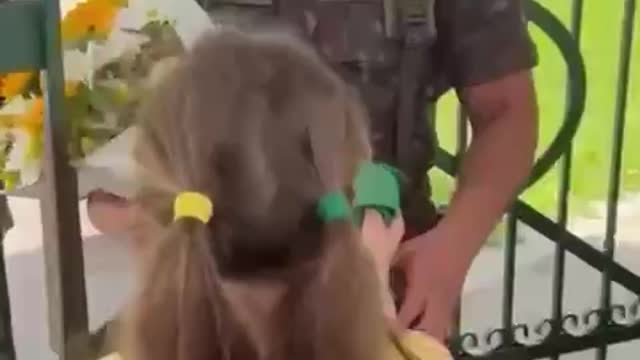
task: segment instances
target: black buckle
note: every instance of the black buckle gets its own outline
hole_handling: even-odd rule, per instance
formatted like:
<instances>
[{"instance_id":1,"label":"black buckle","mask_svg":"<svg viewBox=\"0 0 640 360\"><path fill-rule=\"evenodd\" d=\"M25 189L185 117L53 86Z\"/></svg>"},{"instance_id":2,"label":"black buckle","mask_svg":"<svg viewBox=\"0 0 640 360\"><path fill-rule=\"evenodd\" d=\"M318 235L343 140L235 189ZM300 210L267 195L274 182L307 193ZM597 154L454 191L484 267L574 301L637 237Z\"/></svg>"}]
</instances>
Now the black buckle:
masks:
<instances>
[{"instance_id":1,"label":"black buckle","mask_svg":"<svg viewBox=\"0 0 640 360\"><path fill-rule=\"evenodd\" d=\"M436 36L435 19L435 4L433 0L400 0L400 10L404 28L406 45L413 46L418 46L429 45L434 41Z\"/></svg>"}]
</instances>

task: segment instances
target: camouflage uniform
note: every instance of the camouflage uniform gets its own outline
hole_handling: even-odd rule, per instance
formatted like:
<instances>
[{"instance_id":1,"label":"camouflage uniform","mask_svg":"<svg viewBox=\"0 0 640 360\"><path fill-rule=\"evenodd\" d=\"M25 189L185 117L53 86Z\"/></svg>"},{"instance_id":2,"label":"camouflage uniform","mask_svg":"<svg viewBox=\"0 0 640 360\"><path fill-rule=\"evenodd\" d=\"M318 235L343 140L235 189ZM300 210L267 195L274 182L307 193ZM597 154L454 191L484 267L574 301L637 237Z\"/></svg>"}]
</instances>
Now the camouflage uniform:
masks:
<instances>
[{"instance_id":1,"label":"camouflage uniform","mask_svg":"<svg viewBox=\"0 0 640 360\"><path fill-rule=\"evenodd\" d=\"M408 175L409 181L405 188L403 210L408 229L413 233L424 232L437 221L437 215L430 199L430 190L426 173L433 164L436 139L431 120L427 116L426 108L451 88L459 89L491 81L520 70L532 68L537 60L534 47L529 38L522 11L522 0L198 0L214 19L224 21L230 17L235 25L262 23L289 23L314 44L327 60L346 80L359 88L372 119L372 138L378 159L397 165ZM93 348L109 352L111 348L107 333L117 331L117 321L109 323L93 336ZM408 97L413 108L404 113L398 110ZM416 81L407 93L404 80L408 77ZM418 16L405 9L407 5L417 10ZM412 60L407 62L407 53L413 53ZM407 47L417 38L417 46ZM233 19L234 14L240 15L239 19Z\"/></svg>"},{"instance_id":2,"label":"camouflage uniform","mask_svg":"<svg viewBox=\"0 0 640 360\"><path fill-rule=\"evenodd\" d=\"M214 18L225 19L231 14L239 14L245 19L284 22L292 25L305 37L310 40L344 78L359 88L372 119L372 137L377 158L399 166L409 178L403 198L405 219L411 232L424 232L436 222L436 214L430 199L430 189L426 173L433 164L436 140L432 122L428 119L425 104L430 104L450 88L460 89L493 80L514 72L533 67L537 60L534 47L528 34L521 0L209 0L203 5ZM405 62L409 51L419 54L413 64ZM409 98L408 109L404 114L399 110L403 98ZM403 84L403 70L406 77L415 79L414 86ZM419 44L411 49L407 44L417 38Z\"/></svg>"}]
</instances>

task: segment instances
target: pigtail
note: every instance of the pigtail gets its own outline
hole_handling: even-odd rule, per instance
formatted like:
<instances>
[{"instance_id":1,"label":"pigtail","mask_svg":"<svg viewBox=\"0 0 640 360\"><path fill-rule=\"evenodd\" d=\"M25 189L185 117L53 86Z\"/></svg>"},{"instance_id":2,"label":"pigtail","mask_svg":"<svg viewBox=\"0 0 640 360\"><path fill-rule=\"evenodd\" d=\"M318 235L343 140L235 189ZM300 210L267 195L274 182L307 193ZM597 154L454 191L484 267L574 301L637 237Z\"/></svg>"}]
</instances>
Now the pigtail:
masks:
<instances>
[{"instance_id":1,"label":"pigtail","mask_svg":"<svg viewBox=\"0 0 640 360\"><path fill-rule=\"evenodd\" d=\"M236 359L250 358L252 347L247 343L238 345L247 338L242 336L241 329L237 324L224 293L215 258L210 245L211 235L209 228L203 221L193 218L180 218L175 220L153 246L140 291L130 310L128 320L127 332L123 334L123 356L125 360L191 360Z\"/></svg>"},{"instance_id":2,"label":"pigtail","mask_svg":"<svg viewBox=\"0 0 640 360\"><path fill-rule=\"evenodd\" d=\"M337 219L325 224L322 233L325 250L313 267L307 272L308 276L299 276L300 281L292 284L292 292L282 305L294 309L289 316L287 326L289 343L286 355L276 359L343 360L383 360L386 349L387 335L382 303L375 295L379 285L374 264L363 248L353 225L349 219ZM355 306L345 306L350 303Z\"/></svg>"},{"instance_id":3,"label":"pigtail","mask_svg":"<svg viewBox=\"0 0 640 360\"><path fill-rule=\"evenodd\" d=\"M354 170L348 162L351 144L347 140L348 131L353 131L348 124L350 114L344 112L344 97L335 96L335 101L324 109L331 114L343 113L342 117L325 117L323 121L312 121L309 126L309 136L313 158L319 180L324 191L317 203L317 215L323 223L322 235L325 250L310 275L298 289L296 312L292 318L291 337L295 353L283 358L296 359L374 360L383 358L385 342L387 338L381 300L372 299L371 294L379 288L374 263L364 249L352 220L351 208L343 187L344 179L354 176L348 173ZM359 304L355 307L347 307L344 303Z\"/></svg>"},{"instance_id":4,"label":"pigtail","mask_svg":"<svg viewBox=\"0 0 640 360\"><path fill-rule=\"evenodd\" d=\"M191 227L190 232L192 236L180 254L180 261L178 267L178 334L177 338L178 352L177 360L195 360L228 359L231 351L232 344L232 320L228 305L222 289L215 258L210 247L210 235L207 227L192 220L179 220L185 223L183 227ZM219 343L211 347L212 338Z\"/></svg>"}]
</instances>

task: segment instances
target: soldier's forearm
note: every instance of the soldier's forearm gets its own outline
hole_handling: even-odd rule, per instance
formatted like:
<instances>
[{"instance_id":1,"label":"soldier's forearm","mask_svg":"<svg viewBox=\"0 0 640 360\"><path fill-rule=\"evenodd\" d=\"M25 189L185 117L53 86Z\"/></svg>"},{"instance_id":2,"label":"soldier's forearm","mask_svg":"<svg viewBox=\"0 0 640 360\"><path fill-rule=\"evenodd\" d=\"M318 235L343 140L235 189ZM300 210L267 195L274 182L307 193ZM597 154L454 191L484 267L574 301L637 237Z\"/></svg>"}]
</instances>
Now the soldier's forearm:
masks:
<instances>
[{"instance_id":1,"label":"soldier's forearm","mask_svg":"<svg viewBox=\"0 0 640 360\"><path fill-rule=\"evenodd\" d=\"M487 84L488 88L478 88L483 92L477 94L469 93L466 99L472 119L473 137L470 147L463 160L458 179L457 187L446 216L441 224L447 234L460 240L459 249L471 257L476 254L512 200L517 191L529 175L537 142L537 109L532 85L528 74L520 74L501 83ZM491 91L495 92L492 97Z\"/></svg>"}]
</instances>

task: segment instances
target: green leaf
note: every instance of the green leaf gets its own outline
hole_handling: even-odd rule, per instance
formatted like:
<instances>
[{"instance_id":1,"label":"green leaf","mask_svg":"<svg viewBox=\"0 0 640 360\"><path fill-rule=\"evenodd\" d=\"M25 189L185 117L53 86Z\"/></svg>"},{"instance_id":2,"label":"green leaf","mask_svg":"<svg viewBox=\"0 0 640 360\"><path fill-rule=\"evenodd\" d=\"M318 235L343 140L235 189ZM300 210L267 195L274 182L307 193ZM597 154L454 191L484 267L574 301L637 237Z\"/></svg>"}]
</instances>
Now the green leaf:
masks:
<instances>
[{"instance_id":1,"label":"green leaf","mask_svg":"<svg viewBox=\"0 0 640 360\"><path fill-rule=\"evenodd\" d=\"M10 191L14 190L21 180L21 173L17 170L11 170L5 171L0 172L0 180L3 184L2 188L6 191Z\"/></svg>"},{"instance_id":2,"label":"green leaf","mask_svg":"<svg viewBox=\"0 0 640 360\"><path fill-rule=\"evenodd\" d=\"M91 104L97 109L107 111L115 111L123 107L130 101L131 93L128 86L124 81L116 80L106 81L95 84L90 93Z\"/></svg>"},{"instance_id":3,"label":"green leaf","mask_svg":"<svg viewBox=\"0 0 640 360\"><path fill-rule=\"evenodd\" d=\"M94 127L87 127L82 129L82 137L88 137L92 139L97 142L106 142L122 132L125 129L118 127L114 128Z\"/></svg>"},{"instance_id":4,"label":"green leaf","mask_svg":"<svg viewBox=\"0 0 640 360\"><path fill-rule=\"evenodd\" d=\"M86 136L81 138L81 145L82 151L84 154L88 154L94 150L98 147L98 142L97 142L93 139L89 137Z\"/></svg>"},{"instance_id":5,"label":"green leaf","mask_svg":"<svg viewBox=\"0 0 640 360\"><path fill-rule=\"evenodd\" d=\"M115 102L114 96L109 93L108 89L95 87L88 94L89 99L89 103L91 107L100 112L113 112L117 110L117 105Z\"/></svg>"}]
</instances>

